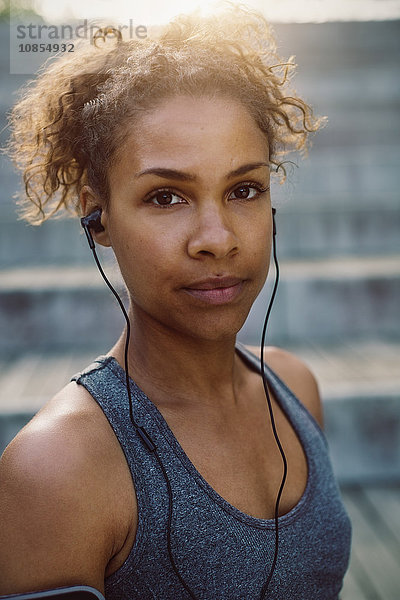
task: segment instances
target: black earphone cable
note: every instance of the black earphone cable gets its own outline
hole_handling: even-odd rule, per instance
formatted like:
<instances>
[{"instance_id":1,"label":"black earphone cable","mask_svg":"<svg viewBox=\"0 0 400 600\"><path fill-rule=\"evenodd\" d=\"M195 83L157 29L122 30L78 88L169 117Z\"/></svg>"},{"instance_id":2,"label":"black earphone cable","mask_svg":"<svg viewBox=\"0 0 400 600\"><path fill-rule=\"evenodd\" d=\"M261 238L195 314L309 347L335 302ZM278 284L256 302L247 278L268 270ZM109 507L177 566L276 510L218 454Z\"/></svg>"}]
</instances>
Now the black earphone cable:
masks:
<instances>
[{"instance_id":1,"label":"black earphone cable","mask_svg":"<svg viewBox=\"0 0 400 600\"><path fill-rule=\"evenodd\" d=\"M103 279L115 297L120 307L126 322L126 333L124 349L124 359L125 371L126 387L128 395L129 403L129 408L130 418L134 423L133 412L133 408L130 385L129 382L128 357L129 346L130 338L130 320L124 305L119 295L106 276L98 258L97 253L94 246L92 252L97 266Z\"/></svg>"},{"instance_id":2,"label":"black earphone cable","mask_svg":"<svg viewBox=\"0 0 400 600\"><path fill-rule=\"evenodd\" d=\"M85 231L95 262L102 277L108 287L115 297L120 307L126 322L126 332L124 348L124 357L125 381L129 404L129 414L131 422L144 443L151 452L155 452L156 447L147 433L144 429L136 423L133 413L133 406L130 383L128 359L130 336L131 329L129 316L121 299L118 293L110 282L105 273L98 258L94 242L87 219L88 218L81 218L81 224Z\"/></svg>"},{"instance_id":3,"label":"black earphone cable","mask_svg":"<svg viewBox=\"0 0 400 600\"><path fill-rule=\"evenodd\" d=\"M128 359L131 328L129 316L119 295L106 276L97 255L94 241L89 227L96 229L93 223L92 215L81 219L81 224L84 229L95 261L100 273L106 284L115 297L120 307L126 322L126 332L124 350L125 381L129 404L129 414L131 423L150 452L154 453L166 483L168 496L167 547L169 558L173 569L185 590L193 600L198 599L180 573L173 556L171 545L171 536L173 505L172 487L168 475L155 446L145 429L138 425L134 418L132 397L130 383ZM261 372L273 433L283 461L283 475L276 501L274 513L275 527L275 547L273 561L267 578L260 592L259 600L263 600L270 584L277 562L279 547L279 505L287 475L287 460L277 432L265 371L264 358L264 348L267 325L276 294L279 281L279 270L276 247L276 241L275 208L272 208L273 218L273 254L275 269L275 280L264 323L261 339ZM100 216L100 210L97 215Z\"/></svg>"},{"instance_id":4,"label":"black earphone cable","mask_svg":"<svg viewBox=\"0 0 400 600\"><path fill-rule=\"evenodd\" d=\"M261 371L264 389L268 406L273 434L282 458L283 466L283 474L275 505L274 515L275 525L275 549L272 563L268 577L261 590L259 600L264 598L276 567L279 549L279 506L284 487L287 477L287 459L277 431L272 404L265 372L264 353L265 340L268 321L276 294L279 281L279 268L277 256L276 241L276 228L275 219L276 209L272 207L273 217L273 253L275 272L275 280L264 323L261 339Z\"/></svg>"}]
</instances>

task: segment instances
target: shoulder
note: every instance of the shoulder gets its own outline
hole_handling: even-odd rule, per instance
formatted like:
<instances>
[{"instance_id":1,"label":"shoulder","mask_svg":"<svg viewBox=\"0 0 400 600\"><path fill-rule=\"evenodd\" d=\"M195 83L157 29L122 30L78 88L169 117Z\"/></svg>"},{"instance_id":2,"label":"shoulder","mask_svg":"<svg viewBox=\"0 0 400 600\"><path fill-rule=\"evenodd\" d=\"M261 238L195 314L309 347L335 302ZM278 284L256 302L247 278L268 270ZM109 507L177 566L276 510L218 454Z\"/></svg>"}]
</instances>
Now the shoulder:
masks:
<instances>
[{"instance_id":1,"label":"shoulder","mask_svg":"<svg viewBox=\"0 0 400 600\"><path fill-rule=\"evenodd\" d=\"M49 402L14 439L5 450L0 462L0 528L2 532L2 543L0 549L0 570L4 576L0 585L0 594L74 583L82 583L102 589L105 567L114 553L113 517L108 490L104 483L116 467L111 434L107 430L107 422L87 391L72 382Z\"/></svg>"},{"instance_id":2,"label":"shoulder","mask_svg":"<svg viewBox=\"0 0 400 600\"><path fill-rule=\"evenodd\" d=\"M323 414L321 401L317 382L313 374L307 365L300 359L293 354L280 348L272 346L268 346L264 348L264 359L266 363L294 394L313 416L322 428L323 424ZM260 349L253 346L248 346L249 350L255 354L260 355Z\"/></svg>"},{"instance_id":3,"label":"shoulder","mask_svg":"<svg viewBox=\"0 0 400 600\"><path fill-rule=\"evenodd\" d=\"M22 473L25 467L31 472L38 470L39 479L48 476L57 476L62 475L65 481L96 465L100 458L107 454L107 443L96 444L96 440L101 432L103 442L107 442L107 422L104 415L85 388L73 382L66 386L44 406L18 434L6 449L2 458L2 465L18 467L18 472Z\"/></svg>"}]
</instances>

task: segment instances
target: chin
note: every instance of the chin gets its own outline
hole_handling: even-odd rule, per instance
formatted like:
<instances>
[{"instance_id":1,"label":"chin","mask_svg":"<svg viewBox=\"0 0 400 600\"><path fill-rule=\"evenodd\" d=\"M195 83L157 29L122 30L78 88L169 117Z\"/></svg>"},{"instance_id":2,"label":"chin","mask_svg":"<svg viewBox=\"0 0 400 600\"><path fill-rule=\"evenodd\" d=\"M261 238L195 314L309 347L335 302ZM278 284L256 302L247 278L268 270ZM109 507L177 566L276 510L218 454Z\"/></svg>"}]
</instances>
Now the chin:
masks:
<instances>
[{"instance_id":1,"label":"chin","mask_svg":"<svg viewBox=\"0 0 400 600\"><path fill-rule=\"evenodd\" d=\"M252 303L247 300L236 305L213 307L185 307L183 311L180 305L167 312L154 310L145 310L137 304L132 304L133 319L145 322L147 327L152 326L170 336L174 336L174 332L179 336L200 340L218 342L235 338L237 334L243 326L251 309Z\"/></svg>"},{"instance_id":2,"label":"chin","mask_svg":"<svg viewBox=\"0 0 400 600\"><path fill-rule=\"evenodd\" d=\"M248 312L245 315L235 319L226 319L225 324L223 319L209 319L205 316L196 326L192 328L191 335L199 340L220 342L235 339L237 334L243 326L246 320Z\"/></svg>"}]
</instances>

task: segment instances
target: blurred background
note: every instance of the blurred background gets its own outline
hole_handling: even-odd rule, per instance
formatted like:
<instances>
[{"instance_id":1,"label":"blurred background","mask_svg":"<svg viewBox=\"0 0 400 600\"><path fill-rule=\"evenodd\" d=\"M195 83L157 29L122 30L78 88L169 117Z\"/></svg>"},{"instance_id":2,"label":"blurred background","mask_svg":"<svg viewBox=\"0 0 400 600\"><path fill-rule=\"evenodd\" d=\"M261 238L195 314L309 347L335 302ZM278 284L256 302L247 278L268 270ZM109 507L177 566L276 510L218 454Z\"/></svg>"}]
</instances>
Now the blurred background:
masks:
<instances>
[{"instance_id":1,"label":"blurred background","mask_svg":"<svg viewBox=\"0 0 400 600\"><path fill-rule=\"evenodd\" d=\"M316 0L268 2L246 2L262 11L273 24L282 58L295 54L299 68L293 86L314 106L316 114L328 116L328 125L313 138L313 146L307 159L296 158L286 184L273 183L272 196L278 211L277 219L281 280L267 335L268 343L287 348L303 358L317 375L324 404L325 422L333 462L354 527L352 562L343 593L343 600L399 600L400 592L400 335L400 2L396 0ZM72 219L53 221L35 228L18 220L13 196L20 184L7 158L1 158L0 171L0 451L41 405L68 381L71 376L112 345L124 324L120 311L97 272L77 221ZM197 5L186 1L165 3L154 0L140 7L128 2L84 1L60 2L28 1L10 4L14 20L10 25L10 5L0 1L0 115L1 145L7 139L6 114L15 101L15 92L32 74L44 56L19 53L15 26L32 23L56 24L98 19L149 27ZM260 333L270 289L267 283L238 338L255 347L260 341ZM112 255L101 253L111 278L119 279Z\"/></svg>"}]
</instances>

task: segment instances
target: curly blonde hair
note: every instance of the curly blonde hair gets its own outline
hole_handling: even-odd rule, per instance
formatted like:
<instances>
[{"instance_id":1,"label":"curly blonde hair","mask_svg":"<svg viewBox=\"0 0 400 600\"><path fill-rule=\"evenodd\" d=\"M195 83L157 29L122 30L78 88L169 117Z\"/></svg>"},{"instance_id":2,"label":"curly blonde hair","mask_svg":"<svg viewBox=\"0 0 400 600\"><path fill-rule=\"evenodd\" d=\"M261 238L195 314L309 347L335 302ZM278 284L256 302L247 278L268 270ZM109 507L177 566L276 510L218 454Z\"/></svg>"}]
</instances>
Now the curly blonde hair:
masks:
<instances>
[{"instance_id":1,"label":"curly blonde hair","mask_svg":"<svg viewBox=\"0 0 400 600\"><path fill-rule=\"evenodd\" d=\"M56 59L42 71L36 79L25 87L20 101L15 105L10 117L12 134L7 150L23 174L25 192L21 201L22 217L34 224L39 224L51 216L69 211L79 215L79 191L87 183L107 202L109 198L107 173L126 132L124 126L169 97L178 94L205 95L227 95L240 100L247 108L267 138L271 161L276 164L287 151L306 149L308 134L320 128L321 120L314 117L311 108L299 97L286 91L293 60L284 61L277 55L275 42L270 26L260 13L241 4L227 2L227 7L220 15L200 15L198 10L186 15L179 15L152 35L140 40L121 40L115 44L82 44L74 54Z\"/></svg>"}]
</instances>

